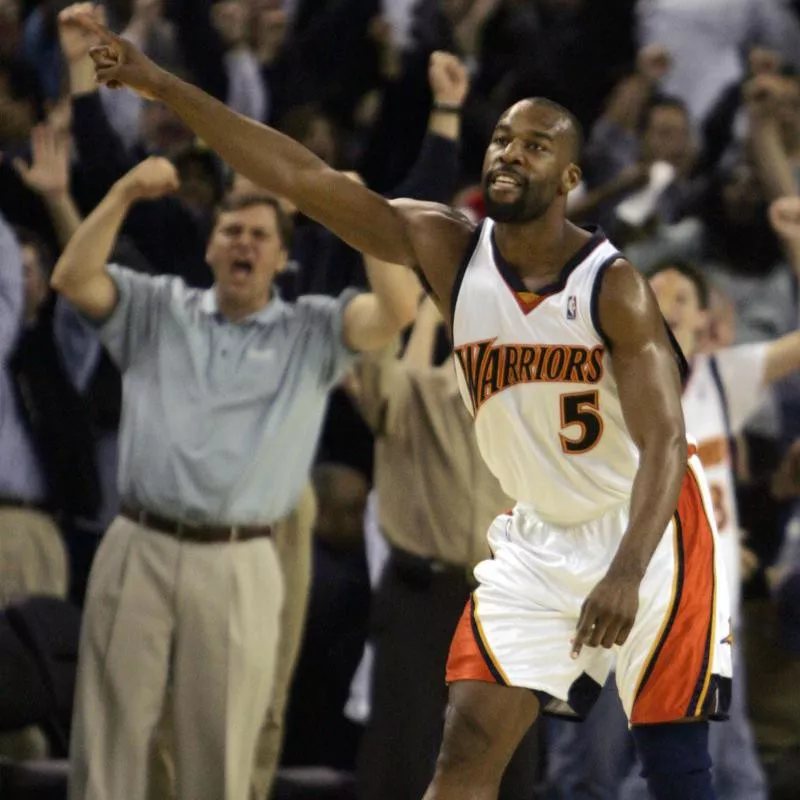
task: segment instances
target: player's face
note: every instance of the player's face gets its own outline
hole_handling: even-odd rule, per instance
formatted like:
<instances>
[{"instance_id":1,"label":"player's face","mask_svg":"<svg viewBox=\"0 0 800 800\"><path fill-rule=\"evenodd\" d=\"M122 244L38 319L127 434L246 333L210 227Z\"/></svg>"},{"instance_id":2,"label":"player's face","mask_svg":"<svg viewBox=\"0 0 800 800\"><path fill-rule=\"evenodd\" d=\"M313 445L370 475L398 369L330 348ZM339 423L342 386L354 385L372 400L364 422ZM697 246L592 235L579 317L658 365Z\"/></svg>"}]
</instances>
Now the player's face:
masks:
<instances>
[{"instance_id":1,"label":"player's face","mask_svg":"<svg viewBox=\"0 0 800 800\"><path fill-rule=\"evenodd\" d=\"M668 269L657 273L650 281L662 314L687 357L691 357L697 351L700 341L706 330L707 324L707 313L701 306L700 299L697 288L691 280L676 270Z\"/></svg>"},{"instance_id":2,"label":"player's face","mask_svg":"<svg viewBox=\"0 0 800 800\"><path fill-rule=\"evenodd\" d=\"M287 254L281 239L275 210L267 205L254 205L249 207L221 214L216 225L207 249L206 258L214 273L219 301L231 306L255 311L267 303L274 277L286 266Z\"/></svg>"},{"instance_id":3,"label":"player's face","mask_svg":"<svg viewBox=\"0 0 800 800\"><path fill-rule=\"evenodd\" d=\"M566 195L580 179L580 170L571 160L569 121L549 107L522 100L506 112L497 124L485 156L482 183L484 200L488 216L500 223L522 223L537 219L545 214L557 197Z\"/></svg>"}]
</instances>

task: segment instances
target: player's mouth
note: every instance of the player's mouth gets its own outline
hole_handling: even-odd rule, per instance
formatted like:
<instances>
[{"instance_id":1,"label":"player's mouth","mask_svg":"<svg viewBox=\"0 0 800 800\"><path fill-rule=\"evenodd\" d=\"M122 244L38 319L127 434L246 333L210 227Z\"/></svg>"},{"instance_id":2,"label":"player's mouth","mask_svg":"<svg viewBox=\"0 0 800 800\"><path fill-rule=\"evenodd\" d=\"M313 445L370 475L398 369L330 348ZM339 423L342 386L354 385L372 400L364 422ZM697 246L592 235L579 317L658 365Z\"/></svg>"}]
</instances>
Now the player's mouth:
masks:
<instances>
[{"instance_id":1,"label":"player's mouth","mask_svg":"<svg viewBox=\"0 0 800 800\"><path fill-rule=\"evenodd\" d=\"M516 195L522 191L526 183L525 179L514 172L507 169L497 170L490 173L488 183L488 188L493 196L498 197Z\"/></svg>"}]
</instances>

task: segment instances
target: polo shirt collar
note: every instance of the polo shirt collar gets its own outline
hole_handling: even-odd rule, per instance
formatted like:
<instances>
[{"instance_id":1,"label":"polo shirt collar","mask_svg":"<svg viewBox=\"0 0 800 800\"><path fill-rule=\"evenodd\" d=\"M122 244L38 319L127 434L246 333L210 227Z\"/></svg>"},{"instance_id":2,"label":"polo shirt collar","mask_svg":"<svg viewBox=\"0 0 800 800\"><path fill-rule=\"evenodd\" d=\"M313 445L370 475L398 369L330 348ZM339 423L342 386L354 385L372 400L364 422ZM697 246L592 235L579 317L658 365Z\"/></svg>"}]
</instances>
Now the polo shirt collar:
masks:
<instances>
[{"instance_id":1,"label":"polo shirt collar","mask_svg":"<svg viewBox=\"0 0 800 800\"><path fill-rule=\"evenodd\" d=\"M259 322L263 323L271 320L276 312L280 310L284 304L278 289L273 286L271 290L271 294L269 302L261 309L248 316L241 319L237 323ZM221 316L219 309L216 293L216 289L213 285L211 288L204 291L200 303L200 309L205 313L212 316L218 315Z\"/></svg>"}]
</instances>

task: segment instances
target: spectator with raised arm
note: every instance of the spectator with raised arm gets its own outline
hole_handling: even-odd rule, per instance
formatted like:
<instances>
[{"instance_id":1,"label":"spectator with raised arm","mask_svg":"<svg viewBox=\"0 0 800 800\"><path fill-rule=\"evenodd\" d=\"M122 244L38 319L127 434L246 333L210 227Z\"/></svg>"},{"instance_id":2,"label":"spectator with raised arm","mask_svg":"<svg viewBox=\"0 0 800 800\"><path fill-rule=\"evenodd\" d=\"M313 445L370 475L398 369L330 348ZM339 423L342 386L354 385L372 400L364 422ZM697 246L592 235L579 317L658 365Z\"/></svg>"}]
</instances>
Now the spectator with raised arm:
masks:
<instances>
[{"instance_id":1,"label":"spectator with raised arm","mask_svg":"<svg viewBox=\"0 0 800 800\"><path fill-rule=\"evenodd\" d=\"M305 487L329 391L358 351L382 347L410 322L416 311L416 280L403 268L372 262L373 293L332 298L309 297L287 304L273 290L274 277L287 262L286 224L278 204L271 197L244 197L221 206L206 254L217 280L206 292L190 288L178 278L142 276L107 262L123 220L134 204L178 189L178 174L167 160L151 157L123 177L73 236L54 272L51 284L97 325L100 338L124 374L119 476L121 511L104 538L90 580L82 636L71 754L71 797L142 800L148 791L151 740L168 701L173 718L178 796L200 800L244 800L252 785L254 751L272 696L284 585L273 538L295 509Z\"/></svg>"}]
</instances>

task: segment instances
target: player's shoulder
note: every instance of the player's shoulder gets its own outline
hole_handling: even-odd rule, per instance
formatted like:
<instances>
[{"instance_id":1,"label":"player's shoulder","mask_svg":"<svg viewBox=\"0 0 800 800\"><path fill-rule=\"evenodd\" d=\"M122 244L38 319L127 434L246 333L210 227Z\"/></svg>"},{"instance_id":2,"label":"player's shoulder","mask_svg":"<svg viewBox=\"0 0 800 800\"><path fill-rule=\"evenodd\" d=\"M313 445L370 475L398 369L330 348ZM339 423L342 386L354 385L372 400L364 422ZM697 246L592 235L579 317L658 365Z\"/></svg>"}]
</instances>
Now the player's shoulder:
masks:
<instances>
[{"instance_id":1,"label":"player's shoulder","mask_svg":"<svg viewBox=\"0 0 800 800\"><path fill-rule=\"evenodd\" d=\"M423 236L430 234L436 237L443 234L453 238L456 242L460 240L468 241L476 229L476 224L460 211L448 205L433 202L416 200L405 198L391 200L392 205L396 207L404 215L411 227L412 233Z\"/></svg>"}]
</instances>

